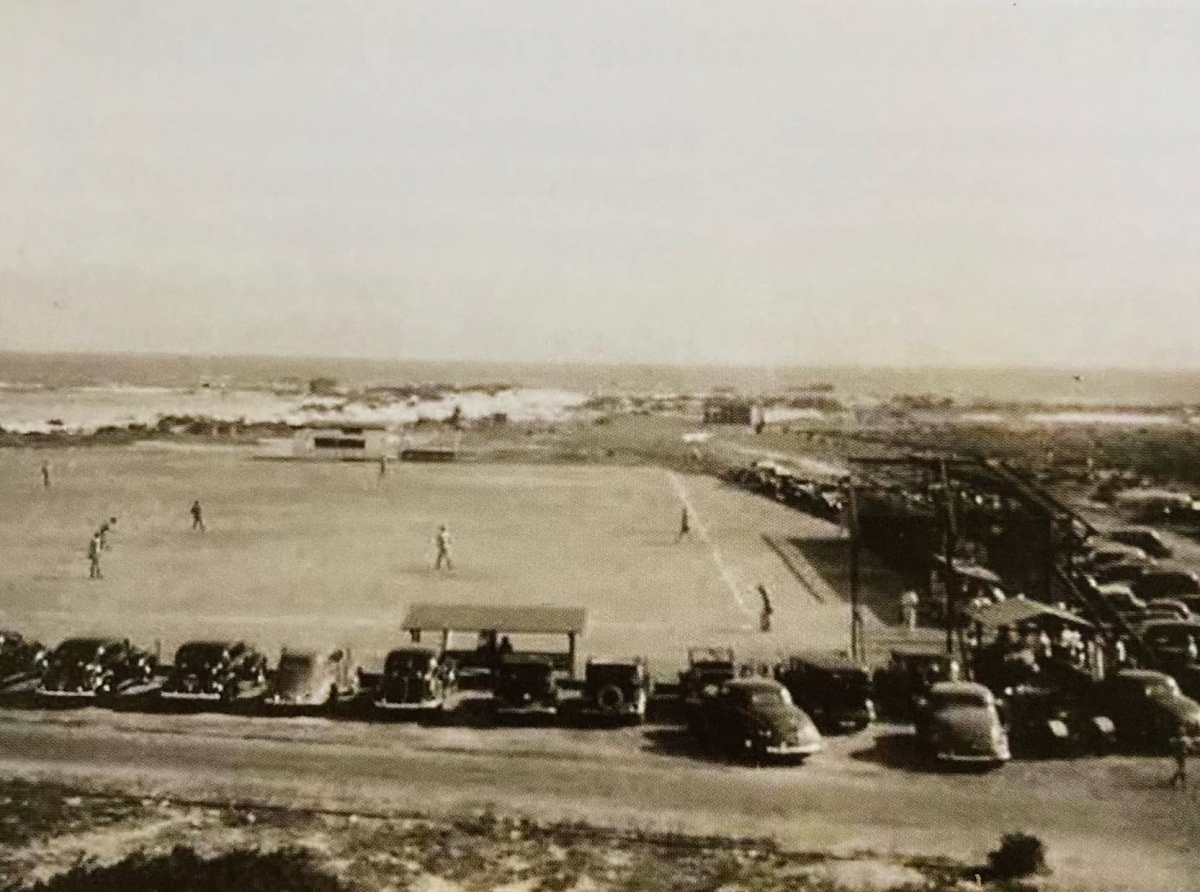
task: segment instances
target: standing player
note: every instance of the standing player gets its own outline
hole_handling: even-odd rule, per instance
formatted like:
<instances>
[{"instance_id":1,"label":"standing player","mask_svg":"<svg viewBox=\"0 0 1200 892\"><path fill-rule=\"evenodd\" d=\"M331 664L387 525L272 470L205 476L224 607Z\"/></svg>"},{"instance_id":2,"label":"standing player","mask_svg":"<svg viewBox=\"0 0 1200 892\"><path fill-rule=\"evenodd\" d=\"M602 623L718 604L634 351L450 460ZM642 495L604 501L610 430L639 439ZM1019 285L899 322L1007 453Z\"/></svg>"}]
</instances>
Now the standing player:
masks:
<instances>
[{"instance_id":1,"label":"standing player","mask_svg":"<svg viewBox=\"0 0 1200 892\"><path fill-rule=\"evenodd\" d=\"M451 541L451 536L446 524L441 524L435 538L437 552L434 570L441 570L444 566L448 571L453 569L450 551Z\"/></svg>"},{"instance_id":2,"label":"standing player","mask_svg":"<svg viewBox=\"0 0 1200 892\"><path fill-rule=\"evenodd\" d=\"M915 634L917 627L919 603L919 596L915 590L909 589L901 593L900 604L902 622L908 635Z\"/></svg>"},{"instance_id":3,"label":"standing player","mask_svg":"<svg viewBox=\"0 0 1200 892\"><path fill-rule=\"evenodd\" d=\"M89 579L102 579L101 562L101 550L102 546L99 533L95 533L91 539L88 546L89 574Z\"/></svg>"},{"instance_id":4,"label":"standing player","mask_svg":"<svg viewBox=\"0 0 1200 892\"><path fill-rule=\"evenodd\" d=\"M690 531L690 517L688 509L685 504L682 508L682 510L678 541L689 535Z\"/></svg>"},{"instance_id":5,"label":"standing player","mask_svg":"<svg viewBox=\"0 0 1200 892\"><path fill-rule=\"evenodd\" d=\"M767 590L764 585L758 584L757 590L761 597L762 601L762 606L760 616L760 631L766 633L771 631L773 614L773 607Z\"/></svg>"},{"instance_id":6,"label":"standing player","mask_svg":"<svg viewBox=\"0 0 1200 892\"><path fill-rule=\"evenodd\" d=\"M44 488L49 488L51 484L50 466L48 461L43 461L41 468L41 476Z\"/></svg>"},{"instance_id":7,"label":"standing player","mask_svg":"<svg viewBox=\"0 0 1200 892\"><path fill-rule=\"evenodd\" d=\"M202 532L206 531L201 505L198 500L195 500L190 510L191 515L193 519L192 529Z\"/></svg>"}]
</instances>

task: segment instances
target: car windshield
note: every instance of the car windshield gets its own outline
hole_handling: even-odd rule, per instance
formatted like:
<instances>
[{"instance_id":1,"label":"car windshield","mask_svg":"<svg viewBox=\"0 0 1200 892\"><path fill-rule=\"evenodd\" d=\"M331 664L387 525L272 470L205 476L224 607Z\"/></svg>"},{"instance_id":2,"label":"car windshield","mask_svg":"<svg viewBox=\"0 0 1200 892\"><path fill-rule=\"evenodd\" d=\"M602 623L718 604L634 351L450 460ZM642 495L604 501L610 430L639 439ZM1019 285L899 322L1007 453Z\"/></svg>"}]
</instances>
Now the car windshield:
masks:
<instances>
[{"instance_id":1,"label":"car windshield","mask_svg":"<svg viewBox=\"0 0 1200 892\"><path fill-rule=\"evenodd\" d=\"M313 667L316 661L312 655L308 654L284 654L280 660L279 667L280 671L292 673L299 673L308 671Z\"/></svg>"},{"instance_id":2,"label":"car windshield","mask_svg":"<svg viewBox=\"0 0 1200 892\"><path fill-rule=\"evenodd\" d=\"M89 662L101 655L106 641L91 639L73 639L62 643L56 650L52 656L52 661L58 664L69 664L85 662Z\"/></svg>"},{"instance_id":3,"label":"car windshield","mask_svg":"<svg viewBox=\"0 0 1200 892\"><path fill-rule=\"evenodd\" d=\"M968 708L985 708L988 704L988 698L982 693L971 691L955 691L951 692L942 692L931 695L930 700L931 706L935 709Z\"/></svg>"},{"instance_id":4,"label":"car windshield","mask_svg":"<svg viewBox=\"0 0 1200 892\"><path fill-rule=\"evenodd\" d=\"M847 695L864 696L869 692L870 683L869 678L865 673L855 670L831 671L823 678L823 683L831 693L838 693Z\"/></svg>"},{"instance_id":5,"label":"car windshield","mask_svg":"<svg viewBox=\"0 0 1200 892\"><path fill-rule=\"evenodd\" d=\"M765 708L776 708L791 704L791 699L786 689L774 689L765 688L751 690L744 693L742 699L753 706Z\"/></svg>"},{"instance_id":6,"label":"car windshield","mask_svg":"<svg viewBox=\"0 0 1200 892\"><path fill-rule=\"evenodd\" d=\"M508 678L534 680L545 677L551 674L551 668L545 664L537 663L509 663L500 666L500 674Z\"/></svg>"},{"instance_id":7,"label":"car windshield","mask_svg":"<svg viewBox=\"0 0 1200 892\"><path fill-rule=\"evenodd\" d=\"M416 671L423 672L433 667L434 663L434 656L426 651L398 651L389 654L385 667L385 673L389 675L399 675Z\"/></svg>"},{"instance_id":8,"label":"car windshield","mask_svg":"<svg viewBox=\"0 0 1200 892\"><path fill-rule=\"evenodd\" d=\"M1200 628L1176 626L1161 626L1148 629L1146 634L1147 644L1152 647L1187 647L1189 639L1200 639Z\"/></svg>"},{"instance_id":9,"label":"car windshield","mask_svg":"<svg viewBox=\"0 0 1200 892\"><path fill-rule=\"evenodd\" d=\"M623 683L637 681L641 676L640 666L624 664L605 664L593 663L588 668L588 674L593 680L602 682Z\"/></svg>"},{"instance_id":10,"label":"car windshield","mask_svg":"<svg viewBox=\"0 0 1200 892\"><path fill-rule=\"evenodd\" d=\"M176 654L176 664L180 666L195 666L216 664L224 660L227 654L227 646L221 643L209 642L199 642L182 646Z\"/></svg>"}]
</instances>

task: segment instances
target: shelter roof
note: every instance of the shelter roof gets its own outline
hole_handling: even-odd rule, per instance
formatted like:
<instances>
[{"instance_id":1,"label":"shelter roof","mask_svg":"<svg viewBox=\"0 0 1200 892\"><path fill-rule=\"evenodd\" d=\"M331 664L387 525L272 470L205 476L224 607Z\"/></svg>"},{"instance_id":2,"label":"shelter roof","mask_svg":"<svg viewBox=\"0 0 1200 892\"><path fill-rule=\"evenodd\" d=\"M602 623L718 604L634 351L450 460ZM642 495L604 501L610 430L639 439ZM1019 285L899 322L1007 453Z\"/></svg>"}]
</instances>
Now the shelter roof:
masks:
<instances>
[{"instance_id":1,"label":"shelter roof","mask_svg":"<svg viewBox=\"0 0 1200 892\"><path fill-rule=\"evenodd\" d=\"M521 605L508 606L471 604L441 604L419 603L410 607L403 623L404 630L494 631L502 633L556 634L581 633L586 625L587 612L585 608L571 607Z\"/></svg>"}]
</instances>

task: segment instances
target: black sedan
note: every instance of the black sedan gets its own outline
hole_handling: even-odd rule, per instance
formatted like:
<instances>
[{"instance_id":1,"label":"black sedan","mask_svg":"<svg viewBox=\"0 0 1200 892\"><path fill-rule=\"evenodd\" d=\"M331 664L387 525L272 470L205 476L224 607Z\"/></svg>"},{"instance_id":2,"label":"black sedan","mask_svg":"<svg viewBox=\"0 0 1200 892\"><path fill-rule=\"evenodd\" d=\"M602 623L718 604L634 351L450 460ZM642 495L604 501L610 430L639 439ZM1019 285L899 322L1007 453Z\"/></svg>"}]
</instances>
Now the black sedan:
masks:
<instances>
[{"instance_id":1,"label":"black sedan","mask_svg":"<svg viewBox=\"0 0 1200 892\"><path fill-rule=\"evenodd\" d=\"M812 717L823 733L853 733L865 729L875 717L871 679L867 670L843 655L835 653L807 653L790 656L776 668L775 677L787 688L795 703Z\"/></svg>"},{"instance_id":2,"label":"black sedan","mask_svg":"<svg viewBox=\"0 0 1200 892\"><path fill-rule=\"evenodd\" d=\"M180 701L217 701L228 704L251 692L260 691L265 685L268 666L267 658L253 647L243 642L211 641L199 641L185 644L177 650L175 660L162 689L162 698Z\"/></svg>"},{"instance_id":3,"label":"black sedan","mask_svg":"<svg viewBox=\"0 0 1200 892\"><path fill-rule=\"evenodd\" d=\"M561 705L562 692L558 682L558 672L550 661L515 655L509 655L501 660L493 679L493 693L496 715L501 716L557 716Z\"/></svg>"},{"instance_id":4,"label":"black sedan","mask_svg":"<svg viewBox=\"0 0 1200 892\"><path fill-rule=\"evenodd\" d=\"M1116 746L1115 725L1109 717L1095 714L1088 707L1087 698L1070 694L1064 691L1045 687L1020 686L1009 692L1004 704L1012 750L1017 757L1068 757L1109 752Z\"/></svg>"},{"instance_id":5,"label":"black sedan","mask_svg":"<svg viewBox=\"0 0 1200 892\"><path fill-rule=\"evenodd\" d=\"M376 708L387 711L420 711L444 709L448 697L456 690L457 678L453 664L446 661L438 651L419 646L394 649L387 656L374 703Z\"/></svg>"},{"instance_id":6,"label":"black sedan","mask_svg":"<svg viewBox=\"0 0 1200 892\"><path fill-rule=\"evenodd\" d=\"M0 630L0 689L19 681L26 680L43 672L46 665L46 652L40 643L24 638L20 633L10 630Z\"/></svg>"},{"instance_id":7,"label":"black sedan","mask_svg":"<svg viewBox=\"0 0 1200 892\"><path fill-rule=\"evenodd\" d=\"M786 688L774 680L762 678L745 678L726 682L718 693L705 701L704 710L695 729L704 742L736 758L746 758L759 762L774 758L802 761L822 749L822 737L810 717L794 704Z\"/></svg>"},{"instance_id":8,"label":"black sedan","mask_svg":"<svg viewBox=\"0 0 1200 892\"><path fill-rule=\"evenodd\" d=\"M114 697L150 683L155 676L156 662L152 655L134 646L127 640L107 638L76 638L64 641L49 655L45 670L35 692L39 697L54 698L91 698Z\"/></svg>"},{"instance_id":9,"label":"black sedan","mask_svg":"<svg viewBox=\"0 0 1200 892\"><path fill-rule=\"evenodd\" d=\"M1174 737L1182 735L1192 753L1200 752L1200 703L1184 695L1175 679L1163 673L1149 670L1122 670L1097 687L1091 708L1095 714L1108 716L1114 722L1118 742L1125 748L1136 751L1167 752Z\"/></svg>"}]
</instances>

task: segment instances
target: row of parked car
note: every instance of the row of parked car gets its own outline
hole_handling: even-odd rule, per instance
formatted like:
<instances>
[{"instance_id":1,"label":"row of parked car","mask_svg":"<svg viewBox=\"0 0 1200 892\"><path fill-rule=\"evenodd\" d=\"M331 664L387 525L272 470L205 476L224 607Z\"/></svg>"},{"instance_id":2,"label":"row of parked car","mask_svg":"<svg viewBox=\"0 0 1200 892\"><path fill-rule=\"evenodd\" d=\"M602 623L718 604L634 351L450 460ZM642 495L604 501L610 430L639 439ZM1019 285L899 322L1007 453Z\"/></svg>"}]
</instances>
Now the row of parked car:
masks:
<instances>
[{"instance_id":1,"label":"row of parked car","mask_svg":"<svg viewBox=\"0 0 1200 892\"><path fill-rule=\"evenodd\" d=\"M1174 555L1156 531L1144 528L1129 528L1114 531L1088 541L1086 551L1077 558L1077 567L1093 587L1095 591L1141 640L1157 665L1176 676L1188 693L1200 693L1200 574L1168 561Z\"/></svg>"},{"instance_id":2,"label":"row of parked car","mask_svg":"<svg viewBox=\"0 0 1200 892\"><path fill-rule=\"evenodd\" d=\"M728 469L724 476L726 481L763 495L815 516L832 521L839 521L844 509L845 493L841 483L809 479L784 465L768 460L760 460L747 467L736 467Z\"/></svg>"},{"instance_id":3,"label":"row of parked car","mask_svg":"<svg viewBox=\"0 0 1200 892\"><path fill-rule=\"evenodd\" d=\"M658 691L643 659L589 660L582 680L570 684L545 660L525 654L498 654L491 667L462 667L435 648L416 645L392 650L378 675L362 672L347 649L284 650L274 668L260 651L242 642L193 641L179 648L171 665L160 667L155 656L122 639L71 638L50 651L14 632L0 632L0 689L26 681L37 698L105 700L143 697L226 706L250 700L266 709L329 708L352 700L383 712L439 711L461 686L489 689L497 715L558 715L569 699L582 714L638 723L645 720L652 701L674 703L687 727L701 744L740 759L802 761L822 749L824 735L861 732L879 716L913 724L922 753L939 762L998 766L1015 754L1068 756L1119 749L1161 751L1181 732L1200 749L1200 704L1183 695L1173 677L1149 670L1123 670L1098 684L1081 679L1075 689L1016 688L999 698L981 684L956 680L946 655L896 650L887 666L873 674L839 653L794 654L767 668L741 665L730 648L692 648L678 682Z\"/></svg>"},{"instance_id":4,"label":"row of parked car","mask_svg":"<svg viewBox=\"0 0 1200 892\"><path fill-rule=\"evenodd\" d=\"M555 714L562 705L569 687L551 662L526 654L496 654L490 666L463 668L433 647L414 645L391 650L380 673L365 672L347 648L283 650L275 667L256 647L241 641L194 641L179 647L170 665L160 665L158 657L126 640L114 638L70 638L50 650L12 630L0 632L0 690L18 687L44 699L89 700L138 696L230 706L250 699L268 709L336 707L340 703L367 698L372 706L383 712L441 711L463 683L478 688L482 678L491 692L498 715ZM643 722L653 687L644 659L589 659L581 687L583 712Z\"/></svg>"}]
</instances>

